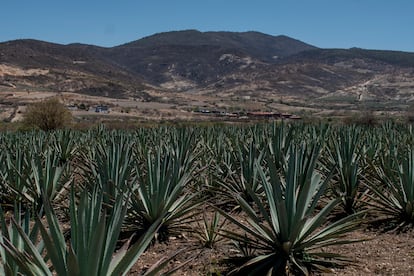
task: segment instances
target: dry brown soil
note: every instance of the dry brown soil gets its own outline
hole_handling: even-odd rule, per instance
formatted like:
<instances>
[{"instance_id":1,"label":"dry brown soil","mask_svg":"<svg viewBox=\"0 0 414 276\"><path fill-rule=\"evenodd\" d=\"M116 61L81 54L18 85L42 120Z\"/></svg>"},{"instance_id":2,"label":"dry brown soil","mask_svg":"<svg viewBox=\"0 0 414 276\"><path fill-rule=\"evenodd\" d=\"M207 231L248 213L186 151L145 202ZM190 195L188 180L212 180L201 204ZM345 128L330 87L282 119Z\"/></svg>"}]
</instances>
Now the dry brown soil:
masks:
<instances>
[{"instance_id":1,"label":"dry brown soil","mask_svg":"<svg viewBox=\"0 0 414 276\"><path fill-rule=\"evenodd\" d=\"M348 234L345 238L361 240L366 240L361 242L329 248L328 250L344 255L352 260L352 265L339 269L331 269L330 272L315 275L410 275L414 275L414 231L402 233L387 233L371 230L358 230ZM165 257L172 256L175 252L180 251L180 253L169 262L168 269L179 268L175 275L225 275L229 268L223 260L230 256L234 256L238 253L233 246L227 241L223 241L217 244L214 249L202 248L198 240L192 234L183 234L173 237L166 243L157 243L148 249L141 257L131 271L129 275L139 275Z\"/></svg>"}]
</instances>

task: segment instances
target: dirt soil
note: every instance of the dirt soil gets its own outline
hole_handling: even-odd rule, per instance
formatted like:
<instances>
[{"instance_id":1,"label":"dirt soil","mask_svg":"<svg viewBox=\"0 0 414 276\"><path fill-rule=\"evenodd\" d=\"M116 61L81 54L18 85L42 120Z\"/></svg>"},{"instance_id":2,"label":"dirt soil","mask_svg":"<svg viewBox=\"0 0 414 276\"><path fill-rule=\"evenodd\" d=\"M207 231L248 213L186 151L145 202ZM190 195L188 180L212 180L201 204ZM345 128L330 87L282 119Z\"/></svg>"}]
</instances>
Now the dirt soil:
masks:
<instances>
[{"instance_id":1,"label":"dirt soil","mask_svg":"<svg viewBox=\"0 0 414 276\"><path fill-rule=\"evenodd\" d=\"M66 92L32 91L17 91L16 89L3 86L0 85L0 120L17 121L21 120L26 105L36 101L51 97L58 97L66 106L83 105L88 106L90 110L71 109L72 114L81 120L92 120L96 119L97 115L101 118L107 120L115 119L131 120L129 119L156 121L168 120L173 121L200 121L223 120L234 120L234 118L228 118L215 114L204 114L193 111L200 110L205 110L225 113L229 112L276 111L280 113L289 114L305 118L313 114L316 116L342 117L351 114L349 110L341 110L340 108L332 110L326 110L314 107L306 107L302 104L278 103L276 99L269 99L268 101L239 97L232 95L213 95L197 93L168 93L168 95L156 92L150 93L154 100L152 101L141 101L135 98L117 99ZM110 112L106 114L96 114L95 107L99 105L108 105ZM389 115L397 115L395 114L387 113Z\"/></svg>"},{"instance_id":2,"label":"dirt soil","mask_svg":"<svg viewBox=\"0 0 414 276\"><path fill-rule=\"evenodd\" d=\"M369 239L361 243L345 245L338 247L336 251L346 256L350 257L355 261L354 266L350 266L344 269L337 270L333 270L334 275L414 275L414 232L404 233L384 233L369 231L359 231L349 234L350 238L358 239Z\"/></svg>"},{"instance_id":3,"label":"dirt soil","mask_svg":"<svg viewBox=\"0 0 414 276\"><path fill-rule=\"evenodd\" d=\"M333 269L329 272L317 275L414 275L414 231L403 233L385 233L372 230L358 230L347 235L345 238L349 239L366 240L362 242L334 247L330 247L329 251L339 253L351 259L353 263L345 268L339 269ZM227 257L234 256L238 253L233 246L226 240L219 243L213 249L203 248L198 240L190 234L182 234L173 237L166 243L157 243L148 249L140 258L128 275L140 275L163 258L171 256L179 250L179 254L172 259L168 265L168 269L179 268L174 275L225 275L229 267L224 261Z\"/></svg>"}]
</instances>

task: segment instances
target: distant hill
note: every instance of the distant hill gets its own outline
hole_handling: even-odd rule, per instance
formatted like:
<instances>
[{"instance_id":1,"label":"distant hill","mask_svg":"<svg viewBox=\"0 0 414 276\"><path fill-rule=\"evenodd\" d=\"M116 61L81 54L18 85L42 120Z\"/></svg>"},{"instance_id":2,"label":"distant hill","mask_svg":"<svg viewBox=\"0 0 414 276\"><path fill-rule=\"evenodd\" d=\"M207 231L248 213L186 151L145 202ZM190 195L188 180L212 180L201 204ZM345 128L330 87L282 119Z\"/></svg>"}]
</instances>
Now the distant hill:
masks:
<instances>
[{"instance_id":1,"label":"distant hill","mask_svg":"<svg viewBox=\"0 0 414 276\"><path fill-rule=\"evenodd\" d=\"M250 64L261 63L275 63L277 59L289 56L307 50L315 49L315 47L284 36L275 37L255 32L236 33L226 32L209 32L203 33L198 31L190 30L158 34L119 46L108 50L110 59L126 69L138 74L152 83L158 85L176 80L180 80L188 84L185 88L212 83L222 76L236 72Z\"/></svg>"},{"instance_id":2,"label":"distant hill","mask_svg":"<svg viewBox=\"0 0 414 276\"><path fill-rule=\"evenodd\" d=\"M302 51L295 55L291 55L289 61L295 60L298 61L317 61L321 62L330 63L355 59L361 59L373 62L381 62L385 64L402 67L414 67L414 53L397 51L373 50L369 50L358 48L353 48L349 49L315 49L308 51Z\"/></svg>"},{"instance_id":3,"label":"distant hill","mask_svg":"<svg viewBox=\"0 0 414 276\"><path fill-rule=\"evenodd\" d=\"M148 91L169 92L193 92L226 95L233 97L247 96L265 100L289 97L299 104L322 106L334 102L351 104L363 100L373 105L377 104L385 106L391 102L403 104L414 100L414 53L391 51L368 50L356 48L348 49L322 49L286 36L273 36L255 32L201 32L194 30L185 30L157 34L118 46L110 48L79 44L62 45L33 40L17 40L0 43L0 75L0 84L13 85L18 89L43 89L53 91L67 91L112 97L131 97L145 99L149 97ZM17 67L23 70L42 69L41 73L13 73Z\"/></svg>"},{"instance_id":4,"label":"distant hill","mask_svg":"<svg viewBox=\"0 0 414 276\"><path fill-rule=\"evenodd\" d=\"M0 70L0 83L9 82L13 83L19 87L29 90L43 89L54 91L64 91L84 93L95 95L121 97L128 91L142 90L146 87L144 81L137 76L132 74L113 64L112 62L105 60L103 53L105 49L97 46L77 44L63 45L34 40L17 40L0 43L0 62L3 66L3 75ZM48 69L48 74L23 74L14 75L12 70L8 73L5 66L9 66L19 68L23 70L36 69Z\"/></svg>"},{"instance_id":5,"label":"distant hill","mask_svg":"<svg viewBox=\"0 0 414 276\"><path fill-rule=\"evenodd\" d=\"M299 53L307 50L316 49L315 47L297 40L284 36L273 36L253 31L240 33L230 32L201 32L194 30L189 30L185 31L179 31L157 34L116 47L114 51L127 49L129 50L171 46L203 47L208 46L213 48L218 48L222 50L235 50L265 62L273 62L279 57L284 57Z\"/></svg>"}]
</instances>

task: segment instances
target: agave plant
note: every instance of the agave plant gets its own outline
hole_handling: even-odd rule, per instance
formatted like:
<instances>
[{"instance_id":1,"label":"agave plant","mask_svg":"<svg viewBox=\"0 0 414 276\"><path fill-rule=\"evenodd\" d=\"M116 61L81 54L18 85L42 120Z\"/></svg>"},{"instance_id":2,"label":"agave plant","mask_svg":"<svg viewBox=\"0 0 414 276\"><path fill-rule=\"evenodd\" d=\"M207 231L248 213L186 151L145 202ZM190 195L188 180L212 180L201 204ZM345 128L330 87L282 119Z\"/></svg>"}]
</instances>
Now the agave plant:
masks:
<instances>
[{"instance_id":1,"label":"agave plant","mask_svg":"<svg viewBox=\"0 0 414 276\"><path fill-rule=\"evenodd\" d=\"M327 151L327 155L322 158L322 162L325 167L326 173L329 174L333 167L334 173L332 178L331 191L334 197L341 199L340 209L337 213L338 216L348 215L357 212L363 208L364 203L367 199L366 190L363 184L363 175L365 171L365 163L363 159L364 148L362 130L357 127L353 126L342 129L338 129L339 133L332 133L329 145Z\"/></svg>"},{"instance_id":2,"label":"agave plant","mask_svg":"<svg viewBox=\"0 0 414 276\"><path fill-rule=\"evenodd\" d=\"M221 218L220 213L216 211L211 219L208 218L206 213L204 211L202 221L197 223L197 228L193 229L192 231L200 242L203 248L209 248L211 249L215 247L217 243L221 242L224 237L220 234L224 228L223 228L227 220Z\"/></svg>"},{"instance_id":3,"label":"agave plant","mask_svg":"<svg viewBox=\"0 0 414 276\"><path fill-rule=\"evenodd\" d=\"M31 174L30 157L28 151L23 147L17 148L13 151L9 150L2 151L2 160L0 172L2 193L1 192L2 204L8 204L12 207L14 200L21 201L26 201L26 203L31 200L26 200L27 184L27 179L29 179Z\"/></svg>"},{"instance_id":4,"label":"agave plant","mask_svg":"<svg viewBox=\"0 0 414 276\"><path fill-rule=\"evenodd\" d=\"M373 166L376 173L376 179L369 181L367 185L374 194L372 198L374 202L371 207L380 214L383 215L379 220L390 223L394 228L401 229L405 226L410 225L414 225L414 147L409 147L400 154L395 153L382 158L379 165Z\"/></svg>"},{"instance_id":5,"label":"agave plant","mask_svg":"<svg viewBox=\"0 0 414 276\"><path fill-rule=\"evenodd\" d=\"M208 198L207 200L214 200L215 204L222 203L227 199L223 197L219 198L217 195L217 190L221 190L221 183L227 182L227 180L230 176L232 172L231 166L232 162L232 148L224 129L213 128L207 128L201 137L201 142L203 154L200 157L200 165L206 168L201 179L199 187Z\"/></svg>"},{"instance_id":6,"label":"agave plant","mask_svg":"<svg viewBox=\"0 0 414 276\"><path fill-rule=\"evenodd\" d=\"M175 157L178 161L180 165L181 174L187 173L195 164L195 160L198 156L198 152L197 148L198 144L196 141L196 134L194 129L179 129L171 133L170 141L167 147Z\"/></svg>"},{"instance_id":7,"label":"agave plant","mask_svg":"<svg viewBox=\"0 0 414 276\"><path fill-rule=\"evenodd\" d=\"M21 201L34 207L34 212L41 211L43 203L41 191L43 188L46 195L52 202L62 198L65 193L65 188L70 184L70 176L66 177L63 173L65 168L65 164L60 164L60 158L58 153L49 147L44 152L34 153L29 152L28 149L16 149L15 153L7 153L4 170L1 173L2 180L7 187L14 200Z\"/></svg>"},{"instance_id":8,"label":"agave plant","mask_svg":"<svg viewBox=\"0 0 414 276\"><path fill-rule=\"evenodd\" d=\"M74 158L80 149L81 145L79 139L80 137L70 130L60 130L53 132L53 139L51 145L59 155L59 162L62 164L69 162Z\"/></svg>"},{"instance_id":9,"label":"agave plant","mask_svg":"<svg viewBox=\"0 0 414 276\"><path fill-rule=\"evenodd\" d=\"M73 171L75 186L76 189L93 189L97 185L103 192L105 205L110 208L114 204L115 200L122 191L129 188L134 182L135 178L133 160L133 153L132 148L134 143L125 132L104 132L104 129L100 128L96 130L90 130L86 138L83 142L87 145L77 156L78 160Z\"/></svg>"},{"instance_id":10,"label":"agave plant","mask_svg":"<svg viewBox=\"0 0 414 276\"><path fill-rule=\"evenodd\" d=\"M34 224L31 228L30 211L23 211L21 204L14 204L13 214L8 213L4 214L2 209L0 206L0 226L1 224L0 232L0 275L21 275L25 270L19 266L17 262L14 260L14 256L10 255L8 251L3 248L1 244L5 244L5 246L12 247L21 252L25 251L40 258L43 253L44 245L40 240L38 243L39 228L37 224ZM40 268L35 275L41 275L41 272L48 269L43 262L37 263L35 258L32 263L28 262L24 266L32 266L34 272L36 266ZM27 244L36 246L26 246Z\"/></svg>"},{"instance_id":11,"label":"agave plant","mask_svg":"<svg viewBox=\"0 0 414 276\"><path fill-rule=\"evenodd\" d=\"M96 185L90 194L87 190L83 191L78 204L75 200L74 192L72 192L71 200L70 219L71 224L69 245L67 244L61 227L47 197L44 197L47 226L37 216L35 225L39 228L45 248L46 258L39 254L33 242L18 224L14 222L14 226L18 231L19 237L23 242L23 249L14 245L8 237L2 237L1 246L8 255L7 257L15 262L24 273L31 275L125 275L151 242L160 224L160 221L154 222L133 246L128 241L116 252L119 234L127 208L127 197L125 193L120 193L110 211L104 204L103 191Z\"/></svg>"},{"instance_id":12,"label":"agave plant","mask_svg":"<svg viewBox=\"0 0 414 276\"><path fill-rule=\"evenodd\" d=\"M126 135L120 135L116 136L112 135L107 143L99 143L96 147L96 151L93 157L93 163L91 167L92 171L92 177L95 179L91 183L97 183L104 191L105 203L110 204L117 196L118 192L123 190L134 181L134 166L132 160L133 155L132 152L133 143Z\"/></svg>"},{"instance_id":13,"label":"agave plant","mask_svg":"<svg viewBox=\"0 0 414 276\"><path fill-rule=\"evenodd\" d=\"M182 227L193 214L193 212L200 203L196 198L197 193L191 193L185 190L192 178L193 166L188 166L184 169L180 159L181 155L177 155L175 151L158 149L155 156L148 152L147 165L145 168L137 168L138 178L138 188L134 191L132 191L131 204L126 223L126 228L130 231L139 231L145 230L156 221L162 220L162 225L159 230L157 237L161 241L166 240L171 233L178 229L182 231Z\"/></svg>"},{"instance_id":14,"label":"agave plant","mask_svg":"<svg viewBox=\"0 0 414 276\"><path fill-rule=\"evenodd\" d=\"M66 164L62 164L60 160L60 154L49 147L44 153L44 157L38 155L33 157L31 161L31 166L32 170L31 179L28 179L26 184L28 188L26 195L33 203L38 211L43 207L44 196L46 196L50 202L62 201L66 197L72 179L71 175L64 175Z\"/></svg>"},{"instance_id":15,"label":"agave plant","mask_svg":"<svg viewBox=\"0 0 414 276\"><path fill-rule=\"evenodd\" d=\"M332 245L345 244L352 241L341 239L343 235L357 228L359 223L356 219L358 214L351 215L331 224L326 224L328 216L341 199L333 199L318 212L317 207L328 183L329 177L323 180L320 174L314 170L320 147L315 146L310 149L303 145L299 147L291 147L286 171L280 174L272 156L267 155L267 169L258 165L259 174L262 180L264 191L264 198L253 195L254 204L249 203L240 196L236 198L246 218L247 223L242 223L230 214L222 212L225 217L246 233L237 233L227 230L223 234L250 249L246 250L254 256L243 256L244 263L230 273L233 274L248 275L284 275L290 272L308 275L312 269L321 269L328 266L342 264L344 260L339 254L324 252L325 247ZM269 171L269 176L264 172Z\"/></svg>"},{"instance_id":16,"label":"agave plant","mask_svg":"<svg viewBox=\"0 0 414 276\"><path fill-rule=\"evenodd\" d=\"M274 123L272 127L269 139L269 148L272 155L274 159L272 162L276 164L276 168L280 171L285 169L287 157L290 147L295 143L294 138L295 128L286 124L282 122L281 124Z\"/></svg>"},{"instance_id":17,"label":"agave plant","mask_svg":"<svg viewBox=\"0 0 414 276\"><path fill-rule=\"evenodd\" d=\"M252 201L251 194L261 194L263 190L258 176L256 163L262 163L263 151L262 152L254 139L249 142L236 142L235 150L229 153L225 153L229 158L223 158L223 161L227 161L224 168L226 176L220 181L218 181L221 189L216 189L225 197L232 197L236 194L241 196L250 203Z\"/></svg>"}]
</instances>

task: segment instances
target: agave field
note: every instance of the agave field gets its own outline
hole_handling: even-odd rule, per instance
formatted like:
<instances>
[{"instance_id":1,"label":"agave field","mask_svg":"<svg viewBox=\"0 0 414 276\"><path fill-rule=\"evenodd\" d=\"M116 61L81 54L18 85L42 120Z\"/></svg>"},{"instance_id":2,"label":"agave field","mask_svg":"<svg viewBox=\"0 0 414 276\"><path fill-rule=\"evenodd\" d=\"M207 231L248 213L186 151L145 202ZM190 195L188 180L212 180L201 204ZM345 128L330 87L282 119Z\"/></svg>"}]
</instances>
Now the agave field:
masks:
<instances>
[{"instance_id":1,"label":"agave field","mask_svg":"<svg viewBox=\"0 0 414 276\"><path fill-rule=\"evenodd\" d=\"M364 239L353 239L349 234L362 228L374 232L394 231L395 235L410 233L414 222L414 135L410 125L387 123L374 127L274 122L246 126L232 125L177 127L165 126L132 130L110 130L100 127L85 131L65 130L50 132L13 132L0 134L0 275L124 275L129 274L154 275L184 271L188 274L232 275L309 275L353 265L353 257L333 249L353 243L363 245ZM218 247L222 248L221 257L205 271L190 273L200 260L196 257L205 252L212 252ZM166 249L148 264L148 253L159 244ZM182 240L184 250L168 247L177 239ZM184 261L176 262L180 255L188 256Z\"/></svg>"}]
</instances>

